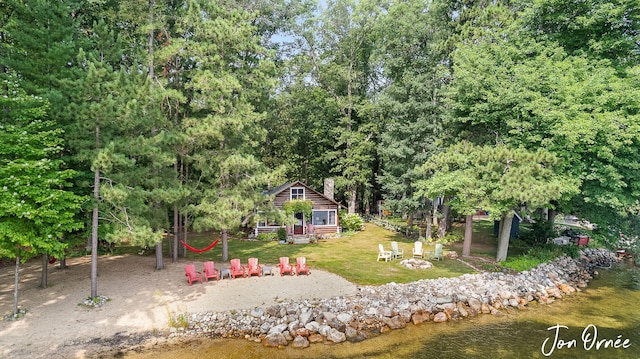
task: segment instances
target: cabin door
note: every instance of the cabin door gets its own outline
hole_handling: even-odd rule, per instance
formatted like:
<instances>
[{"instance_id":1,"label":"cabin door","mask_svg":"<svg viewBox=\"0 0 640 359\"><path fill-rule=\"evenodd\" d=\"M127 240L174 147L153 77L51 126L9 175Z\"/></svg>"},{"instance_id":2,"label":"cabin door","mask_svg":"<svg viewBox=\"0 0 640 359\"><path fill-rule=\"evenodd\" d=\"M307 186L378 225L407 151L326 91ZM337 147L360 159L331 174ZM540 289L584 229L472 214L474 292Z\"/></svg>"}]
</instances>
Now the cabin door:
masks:
<instances>
[{"instance_id":1,"label":"cabin door","mask_svg":"<svg viewBox=\"0 0 640 359\"><path fill-rule=\"evenodd\" d=\"M304 223L303 218L304 220L304 214L300 212L301 213L295 213L294 216L295 220L294 229L294 235L300 235L304 234Z\"/></svg>"}]
</instances>

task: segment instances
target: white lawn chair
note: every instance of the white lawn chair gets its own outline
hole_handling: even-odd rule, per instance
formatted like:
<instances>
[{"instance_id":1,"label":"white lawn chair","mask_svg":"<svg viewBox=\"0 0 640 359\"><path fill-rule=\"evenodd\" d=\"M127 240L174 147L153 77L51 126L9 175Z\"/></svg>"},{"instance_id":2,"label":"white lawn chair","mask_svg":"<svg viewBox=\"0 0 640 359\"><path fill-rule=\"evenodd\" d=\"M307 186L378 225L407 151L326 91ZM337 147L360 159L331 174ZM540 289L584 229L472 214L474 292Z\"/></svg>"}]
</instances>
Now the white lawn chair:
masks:
<instances>
[{"instance_id":1,"label":"white lawn chair","mask_svg":"<svg viewBox=\"0 0 640 359\"><path fill-rule=\"evenodd\" d=\"M385 261L386 262L392 259L392 255L393 255L391 251L388 251L384 250L384 248L382 244L379 244L379 250L377 260L378 262L380 259L384 259Z\"/></svg>"},{"instance_id":2,"label":"white lawn chair","mask_svg":"<svg viewBox=\"0 0 640 359\"><path fill-rule=\"evenodd\" d=\"M391 250L393 258L404 258L404 249L399 248L398 243L399 242L393 241L391 243Z\"/></svg>"},{"instance_id":3,"label":"white lawn chair","mask_svg":"<svg viewBox=\"0 0 640 359\"><path fill-rule=\"evenodd\" d=\"M414 259L415 258L424 258L424 254L422 246L424 244L420 241L416 241L414 244L414 248L412 250Z\"/></svg>"}]
</instances>

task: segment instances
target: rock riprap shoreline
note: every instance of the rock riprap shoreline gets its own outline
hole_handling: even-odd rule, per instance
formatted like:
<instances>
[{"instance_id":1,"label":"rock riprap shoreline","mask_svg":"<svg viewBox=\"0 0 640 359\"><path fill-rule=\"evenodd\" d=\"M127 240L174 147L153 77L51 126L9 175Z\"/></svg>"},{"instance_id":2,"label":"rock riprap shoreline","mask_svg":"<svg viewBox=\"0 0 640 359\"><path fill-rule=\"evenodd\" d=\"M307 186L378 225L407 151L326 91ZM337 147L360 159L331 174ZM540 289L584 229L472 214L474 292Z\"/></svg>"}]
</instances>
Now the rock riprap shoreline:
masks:
<instances>
[{"instance_id":1,"label":"rock riprap shoreline","mask_svg":"<svg viewBox=\"0 0 640 359\"><path fill-rule=\"evenodd\" d=\"M514 274L490 272L419 281L405 284L390 283L379 286L361 286L357 295L317 300L306 300L294 302L283 302L277 305L249 310L218 312L187 313L188 324L185 329L172 328L172 336L236 337L249 339L269 347L291 346L303 349L313 343L361 341L373 335L404 327L410 323L417 324L430 321L444 322L482 314L500 314L507 308L523 308L533 301L545 304L585 288L599 267L609 267L617 260L614 252L602 249L587 248L580 250L580 258L563 257L530 270Z\"/></svg>"}]
</instances>

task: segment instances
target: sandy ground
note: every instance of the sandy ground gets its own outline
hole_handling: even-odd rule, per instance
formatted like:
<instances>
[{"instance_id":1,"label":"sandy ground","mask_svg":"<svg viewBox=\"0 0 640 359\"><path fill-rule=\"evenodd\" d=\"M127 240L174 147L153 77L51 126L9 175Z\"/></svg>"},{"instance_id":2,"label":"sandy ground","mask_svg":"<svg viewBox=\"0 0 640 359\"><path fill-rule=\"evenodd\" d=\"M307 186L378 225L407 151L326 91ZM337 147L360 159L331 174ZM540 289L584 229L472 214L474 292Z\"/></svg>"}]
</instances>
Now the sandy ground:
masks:
<instances>
[{"instance_id":1,"label":"sandy ground","mask_svg":"<svg viewBox=\"0 0 640 359\"><path fill-rule=\"evenodd\" d=\"M19 307L27 310L27 314L17 321L0 321L0 358L41 358L53 356L59 358L85 358L95 356L96 346L104 350L105 343L114 338L127 338L139 336L143 333L153 333L160 334L168 330L169 313L180 314L189 312L220 311L268 306L283 300L324 298L354 294L357 290L355 285L336 275L311 268L310 276L279 276L277 265L273 265L274 276L230 279L188 285L183 268L187 261L172 263L165 258L165 270L154 271L155 257L129 255L123 256L100 257L98 269L98 294L109 297L111 301L101 308L89 308L81 304L91 293L90 272L90 257L75 258L67 261L68 269L60 270L57 263L49 266L49 288L39 289L41 269L40 259L21 265L20 276ZM4 315L11 312L13 307L14 266L0 267L0 314ZM202 263L195 261L197 269L202 271ZM223 268L229 266L216 263L216 267Z\"/></svg>"}]
</instances>

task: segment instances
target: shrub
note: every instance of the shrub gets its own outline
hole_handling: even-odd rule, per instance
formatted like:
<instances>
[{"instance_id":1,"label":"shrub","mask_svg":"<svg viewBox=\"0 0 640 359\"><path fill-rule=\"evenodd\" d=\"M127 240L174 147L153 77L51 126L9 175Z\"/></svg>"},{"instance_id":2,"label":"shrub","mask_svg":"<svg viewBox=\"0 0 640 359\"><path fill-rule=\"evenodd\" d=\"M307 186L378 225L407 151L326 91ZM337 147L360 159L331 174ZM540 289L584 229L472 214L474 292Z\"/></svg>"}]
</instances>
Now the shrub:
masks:
<instances>
[{"instance_id":1,"label":"shrub","mask_svg":"<svg viewBox=\"0 0 640 359\"><path fill-rule=\"evenodd\" d=\"M340 219L341 224L343 232L349 232L353 231L353 232L362 230L363 225L363 221L361 217L357 214L343 214Z\"/></svg>"},{"instance_id":2,"label":"shrub","mask_svg":"<svg viewBox=\"0 0 640 359\"><path fill-rule=\"evenodd\" d=\"M538 221L534 222L529 226L528 230L521 231L520 235L520 239L526 243L532 246L540 246L545 244L548 239L557 237L557 233L552 223L543 219Z\"/></svg>"},{"instance_id":3,"label":"shrub","mask_svg":"<svg viewBox=\"0 0 640 359\"><path fill-rule=\"evenodd\" d=\"M448 232L444 237L437 240L438 243L446 244L458 242L464 239L462 234L461 233L453 232Z\"/></svg>"},{"instance_id":4,"label":"shrub","mask_svg":"<svg viewBox=\"0 0 640 359\"><path fill-rule=\"evenodd\" d=\"M579 250L580 252L580 247L573 245L566 245L562 246L558 246L564 254L572 258L578 258L580 255Z\"/></svg>"},{"instance_id":5,"label":"shrub","mask_svg":"<svg viewBox=\"0 0 640 359\"><path fill-rule=\"evenodd\" d=\"M282 227L279 227L276 234L279 241L286 241L287 239L287 233L286 228Z\"/></svg>"},{"instance_id":6,"label":"shrub","mask_svg":"<svg viewBox=\"0 0 640 359\"><path fill-rule=\"evenodd\" d=\"M261 241L270 241L277 240L278 238L278 234L273 232L269 232L271 233L262 233L258 234L257 239Z\"/></svg>"},{"instance_id":7,"label":"shrub","mask_svg":"<svg viewBox=\"0 0 640 359\"><path fill-rule=\"evenodd\" d=\"M502 263L506 267L521 271L530 269L542 263L545 263L566 255L573 258L577 258L579 255L579 248L574 245L567 245L561 246L550 243L552 244L546 244L529 249L525 255L515 256Z\"/></svg>"}]
</instances>

